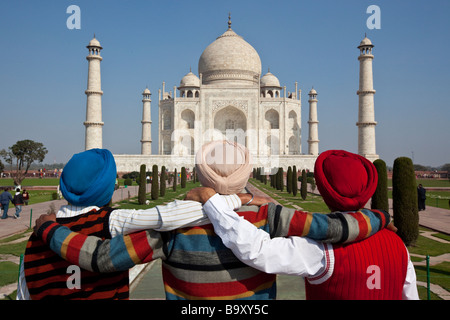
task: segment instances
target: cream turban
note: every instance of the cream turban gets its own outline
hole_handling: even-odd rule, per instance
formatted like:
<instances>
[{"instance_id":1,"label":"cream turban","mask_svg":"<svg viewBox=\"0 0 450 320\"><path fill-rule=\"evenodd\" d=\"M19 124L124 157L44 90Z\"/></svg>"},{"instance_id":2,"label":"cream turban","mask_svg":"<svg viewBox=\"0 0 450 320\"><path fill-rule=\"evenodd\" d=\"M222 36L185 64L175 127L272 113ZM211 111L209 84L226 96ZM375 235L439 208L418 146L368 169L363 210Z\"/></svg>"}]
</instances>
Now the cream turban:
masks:
<instances>
[{"instance_id":1,"label":"cream turban","mask_svg":"<svg viewBox=\"0 0 450 320\"><path fill-rule=\"evenodd\" d=\"M242 192L246 185L252 168L250 154L247 148L237 143L224 140L208 142L196 153L196 170L199 180L203 186L213 188L218 194L233 194Z\"/></svg>"}]
</instances>

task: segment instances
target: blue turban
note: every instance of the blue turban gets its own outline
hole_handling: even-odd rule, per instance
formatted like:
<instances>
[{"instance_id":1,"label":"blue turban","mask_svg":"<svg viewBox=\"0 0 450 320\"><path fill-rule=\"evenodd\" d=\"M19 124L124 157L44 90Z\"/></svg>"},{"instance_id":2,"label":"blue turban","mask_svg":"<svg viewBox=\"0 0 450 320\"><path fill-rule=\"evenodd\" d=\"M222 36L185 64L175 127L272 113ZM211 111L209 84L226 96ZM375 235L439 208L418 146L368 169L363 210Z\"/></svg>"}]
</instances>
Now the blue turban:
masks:
<instances>
[{"instance_id":1,"label":"blue turban","mask_svg":"<svg viewBox=\"0 0 450 320\"><path fill-rule=\"evenodd\" d=\"M63 196L71 205L86 206L102 206L107 205L110 201L114 191L117 172L114 158L110 151L105 149L91 149L74 155L64 167L60 180L60 188Z\"/></svg>"}]
</instances>

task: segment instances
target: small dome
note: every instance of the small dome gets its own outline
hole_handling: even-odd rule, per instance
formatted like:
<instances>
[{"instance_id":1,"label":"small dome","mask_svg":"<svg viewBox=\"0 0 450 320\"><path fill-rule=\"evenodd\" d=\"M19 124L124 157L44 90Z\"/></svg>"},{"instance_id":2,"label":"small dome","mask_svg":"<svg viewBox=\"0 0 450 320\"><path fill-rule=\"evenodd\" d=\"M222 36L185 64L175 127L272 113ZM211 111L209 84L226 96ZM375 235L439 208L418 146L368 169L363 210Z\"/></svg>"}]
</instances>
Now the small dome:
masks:
<instances>
[{"instance_id":1,"label":"small dome","mask_svg":"<svg viewBox=\"0 0 450 320\"><path fill-rule=\"evenodd\" d=\"M147 88L146 88L143 93L144 94L151 94L150 90Z\"/></svg>"},{"instance_id":2,"label":"small dome","mask_svg":"<svg viewBox=\"0 0 450 320\"><path fill-rule=\"evenodd\" d=\"M190 71L189 73L184 76L180 82L180 87L200 87L200 80L195 74Z\"/></svg>"},{"instance_id":3,"label":"small dome","mask_svg":"<svg viewBox=\"0 0 450 320\"><path fill-rule=\"evenodd\" d=\"M99 41L95 38L95 35L94 37L89 43L88 47L98 47L102 48Z\"/></svg>"},{"instance_id":4,"label":"small dome","mask_svg":"<svg viewBox=\"0 0 450 320\"><path fill-rule=\"evenodd\" d=\"M262 87L274 87L281 88L278 78L269 71L262 77L261 76L260 85Z\"/></svg>"},{"instance_id":5,"label":"small dome","mask_svg":"<svg viewBox=\"0 0 450 320\"><path fill-rule=\"evenodd\" d=\"M360 43L360 44L358 48L362 46L372 46L373 48L373 45L370 39L367 38L367 35Z\"/></svg>"},{"instance_id":6,"label":"small dome","mask_svg":"<svg viewBox=\"0 0 450 320\"><path fill-rule=\"evenodd\" d=\"M317 93L315 89L313 88L312 88L309 93L309 95L316 95Z\"/></svg>"}]
</instances>

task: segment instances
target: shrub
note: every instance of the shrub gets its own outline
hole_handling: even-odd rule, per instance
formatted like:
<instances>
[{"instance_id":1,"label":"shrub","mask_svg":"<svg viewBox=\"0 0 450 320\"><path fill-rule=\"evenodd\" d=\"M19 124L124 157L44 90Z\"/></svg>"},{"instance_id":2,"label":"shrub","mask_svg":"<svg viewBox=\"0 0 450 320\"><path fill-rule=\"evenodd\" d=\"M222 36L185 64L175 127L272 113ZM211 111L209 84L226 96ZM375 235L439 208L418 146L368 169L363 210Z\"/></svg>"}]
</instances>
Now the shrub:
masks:
<instances>
[{"instance_id":1,"label":"shrub","mask_svg":"<svg viewBox=\"0 0 450 320\"><path fill-rule=\"evenodd\" d=\"M297 176L297 169L295 165L294 164L292 171L292 192L295 197L298 191Z\"/></svg>"},{"instance_id":2,"label":"shrub","mask_svg":"<svg viewBox=\"0 0 450 320\"><path fill-rule=\"evenodd\" d=\"M306 171L304 168L302 171L301 188L301 196L303 200L305 200L307 196L307 176Z\"/></svg>"},{"instance_id":3,"label":"shrub","mask_svg":"<svg viewBox=\"0 0 450 320\"><path fill-rule=\"evenodd\" d=\"M175 167L173 177L173 191L176 191L177 187L177 170Z\"/></svg>"},{"instance_id":4,"label":"shrub","mask_svg":"<svg viewBox=\"0 0 450 320\"><path fill-rule=\"evenodd\" d=\"M377 171L378 176L378 180L377 187L372 197L371 206L372 209L379 209L384 211L389 212L388 192L387 183L387 174L386 163L380 159L376 159L373 163Z\"/></svg>"},{"instance_id":5,"label":"shrub","mask_svg":"<svg viewBox=\"0 0 450 320\"><path fill-rule=\"evenodd\" d=\"M153 165L152 170L152 181L151 196L152 200L154 200L158 199L159 195L159 191L158 174L158 167L157 165Z\"/></svg>"},{"instance_id":6,"label":"shrub","mask_svg":"<svg viewBox=\"0 0 450 320\"><path fill-rule=\"evenodd\" d=\"M160 179L160 196L163 197L165 196L166 188L166 170L165 166L162 166L161 170Z\"/></svg>"},{"instance_id":7,"label":"shrub","mask_svg":"<svg viewBox=\"0 0 450 320\"><path fill-rule=\"evenodd\" d=\"M287 192L290 194L292 191L292 170L291 166L289 166L287 172L286 180L287 178L286 184Z\"/></svg>"},{"instance_id":8,"label":"shrub","mask_svg":"<svg viewBox=\"0 0 450 320\"><path fill-rule=\"evenodd\" d=\"M414 245L417 239L419 232L419 227L418 204L415 175L411 159L406 157L400 157L394 160L392 183L393 208L394 222L398 229L397 233L402 239L406 246Z\"/></svg>"},{"instance_id":9,"label":"shrub","mask_svg":"<svg viewBox=\"0 0 450 320\"><path fill-rule=\"evenodd\" d=\"M141 205L145 204L146 198L146 165L144 164L143 163L140 167L139 187L138 194L138 203Z\"/></svg>"},{"instance_id":10,"label":"shrub","mask_svg":"<svg viewBox=\"0 0 450 320\"><path fill-rule=\"evenodd\" d=\"M185 188L186 186L186 181L187 177L186 168L183 166L181 169L181 188Z\"/></svg>"},{"instance_id":11,"label":"shrub","mask_svg":"<svg viewBox=\"0 0 450 320\"><path fill-rule=\"evenodd\" d=\"M132 180L130 178L126 178L124 181L124 185L127 186L131 186L132 184Z\"/></svg>"}]
</instances>

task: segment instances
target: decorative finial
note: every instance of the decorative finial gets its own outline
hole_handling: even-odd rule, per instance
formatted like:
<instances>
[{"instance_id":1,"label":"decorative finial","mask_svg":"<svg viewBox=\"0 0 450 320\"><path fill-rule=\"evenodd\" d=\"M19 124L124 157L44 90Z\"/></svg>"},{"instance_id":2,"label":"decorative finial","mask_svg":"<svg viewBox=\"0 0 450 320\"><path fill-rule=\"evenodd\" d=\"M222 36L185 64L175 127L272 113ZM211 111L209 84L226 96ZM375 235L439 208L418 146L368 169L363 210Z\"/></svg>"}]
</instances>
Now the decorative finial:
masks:
<instances>
[{"instance_id":1,"label":"decorative finial","mask_svg":"<svg viewBox=\"0 0 450 320\"><path fill-rule=\"evenodd\" d=\"M228 22L228 29L231 29L231 14L229 11Z\"/></svg>"},{"instance_id":2,"label":"decorative finial","mask_svg":"<svg viewBox=\"0 0 450 320\"><path fill-rule=\"evenodd\" d=\"M367 38L367 33L365 31L365 38Z\"/></svg>"},{"instance_id":3,"label":"decorative finial","mask_svg":"<svg viewBox=\"0 0 450 320\"><path fill-rule=\"evenodd\" d=\"M94 35L94 40L96 37L95 36L95 32Z\"/></svg>"}]
</instances>

